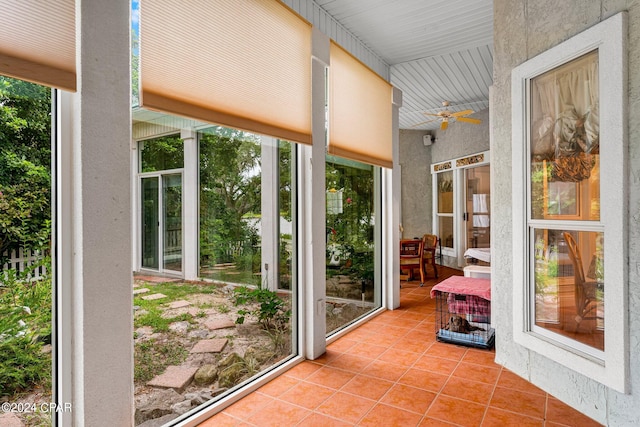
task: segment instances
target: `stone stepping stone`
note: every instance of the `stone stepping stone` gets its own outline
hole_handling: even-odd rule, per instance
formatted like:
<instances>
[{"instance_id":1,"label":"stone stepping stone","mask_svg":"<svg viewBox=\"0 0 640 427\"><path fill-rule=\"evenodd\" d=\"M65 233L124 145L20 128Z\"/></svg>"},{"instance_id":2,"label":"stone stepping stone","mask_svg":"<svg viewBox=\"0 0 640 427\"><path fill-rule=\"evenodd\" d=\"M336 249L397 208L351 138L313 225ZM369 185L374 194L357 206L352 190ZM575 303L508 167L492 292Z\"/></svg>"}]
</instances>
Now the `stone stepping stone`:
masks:
<instances>
[{"instance_id":1,"label":"stone stepping stone","mask_svg":"<svg viewBox=\"0 0 640 427\"><path fill-rule=\"evenodd\" d=\"M156 293L156 294L147 295L142 297L143 300L151 301L152 300L156 300L164 298L166 298L166 295L160 293Z\"/></svg>"},{"instance_id":2,"label":"stone stepping stone","mask_svg":"<svg viewBox=\"0 0 640 427\"><path fill-rule=\"evenodd\" d=\"M235 327L235 322L232 321L227 319L223 320L217 319L213 319L215 320L210 320L205 322L204 325L210 330L215 330L222 329L231 328Z\"/></svg>"},{"instance_id":3,"label":"stone stepping stone","mask_svg":"<svg viewBox=\"0 0 640 427\"><path fill-rule=\"evenodd\" d=\"M164 388L171 388L180 393L191 383L198 368L178 366L168 366L164 373L157 376L146 384L149 386Z\"/></svg>"},{"instance_id":4,"label":"stone stepping stone","mask_svg":"<svg viewBox=\"0 0 640 427\"><path fill-rule=\"evenodd\" d=\"M228 340L226 339L208 339L206 340L202 340L195 344L195 346L191 349L190 353L218 353L222 351L226 344Z\"/></svg>"},{"instance_id":5,"label":"stone stepping stone","mask_svg":"<svg viewBox=\"0 0 640 427\"><path fill-rule=\"evenodd\" d=\"M191 305L191 303L185 300L177 300L179 301L174 301L169 304L169 309L176 309L186 307Z\"/></svg>"},{"instance_id":6,"label":"stone stepping stone","mask_svg":"<svg viewBox=\"0 0 640 427\"><path fill-rule=\"evenodd\" d=\"M133 291L133 295L136 295L149 292L149 289L147 288L141 288L137 289L134 289Z\"/></svg>"}]
</instances>

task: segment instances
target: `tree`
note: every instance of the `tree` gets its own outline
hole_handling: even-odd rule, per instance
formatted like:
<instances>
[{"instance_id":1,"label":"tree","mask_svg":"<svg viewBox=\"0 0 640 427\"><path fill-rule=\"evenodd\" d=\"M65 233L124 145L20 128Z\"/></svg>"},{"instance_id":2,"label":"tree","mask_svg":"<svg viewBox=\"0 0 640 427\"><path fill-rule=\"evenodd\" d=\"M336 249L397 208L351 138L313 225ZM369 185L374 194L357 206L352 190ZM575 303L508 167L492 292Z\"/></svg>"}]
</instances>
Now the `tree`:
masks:
<instances>
[{"instance_id":1,"label":"tree","mask_svg":"<svg viewBox=\"0 0 640 427\"><path fill-rule=\"evenodd\" d=\"M291 173L292 159L292 148L293 144L285 141L280 141L278 145L279 167L279 209L282 216L290 222L292 219L292 208L291 204L292 198L292 178Z\"/></svg>"},{"instance_id":2,"label":"tree","mask_svg":"<svg viewBox=\"0 0 640 427\"><path fill-rule=\"evenodd\" d=\"M20 246L33 249L40 249L48 243L51 230L51 135L51 92L49 88L22 81L0 76L0 257L7 249Z\"/></svg>"},{"instance_id":3,"label":"tree","mask_svg":"<svg viewBox=\"0 0 640 427\"><path fill-rule=\"evenodd\" d=\"M243 218L247 213L259 214L261 207L260 143L256 137L237 130L221 128L214 128L216 133L202 133L200 139L200 228L201 256L216 262L231 262L230 246L239 242L252 246L256 244L258 237Z\"/></svg>"},{"instance_id":4,"label":"tree","mask_svg":"<svg viewBox=\"0 0 640 427\"><path fill-rule=\"evenodd\" d=\"M139 44L139 37L137 32L133 29L131 31L131 73L132 95L131 101L132 103L132 107L136 107L140 105L139 102L139 69L140 65Z\"/></svg>"}]
</instances>

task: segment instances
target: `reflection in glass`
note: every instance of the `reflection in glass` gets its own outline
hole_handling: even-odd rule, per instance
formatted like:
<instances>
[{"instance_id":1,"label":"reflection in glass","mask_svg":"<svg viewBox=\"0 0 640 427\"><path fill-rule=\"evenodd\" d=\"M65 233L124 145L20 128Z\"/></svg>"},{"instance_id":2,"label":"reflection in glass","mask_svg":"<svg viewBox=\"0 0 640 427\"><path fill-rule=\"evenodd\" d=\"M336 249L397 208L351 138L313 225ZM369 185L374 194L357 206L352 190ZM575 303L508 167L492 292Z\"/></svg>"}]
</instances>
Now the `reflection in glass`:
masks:
<instances>
[{"instance_id":1,"label":"reflection in glass","mask_svg":"<svg viewBox=\"0 0 640 427\"><path fill-rule=\"evenodd\" d=\"M438 228L440 236L441 242L441 246L449 248L453 248L454 243L453 240L453 231L454 225L452 216L438 216Z\"/></svg>"},{"instance_id":2,"label":"reflection in glass","mask_svg":"<svg viewBox=\"0 0 640 427\"><path fill-rule=\"evenodd\" d=\"M580 220L600 220L599 114L598 51L595 51L534 78L531 82L531 215L532 219L560 218Z\"/></svg>"},{"instance_id":3,"label":"reflection in glass","mask_svg":"<svg viewBox=\"0 0 640 427\"><path fill-rule=\"evenodd\" d=\"M170 135L146 140L140 142L140 171L142 173L182 168L184 161L183 141L179 135Z\"/></svg>"},{"instance_id":4,"label":"reflection in glass","mask_svg":"<svg viewBox=\"0 0 640 427\"><path fill-rule=\"evenodd\" d=\"M326 257L327 295L326 314L328 335L380 306L381 294L380 280L376 278L375 268L376 244L379 240L375 231L375 191L376 180L375 175L380 169L369 165L332 156L327 156L326 169L327 209L326 224L327 252Z\"/></svg>"},{"instance_id":5,"label":"reflection in glass","mask_svg":"<svg viewBox=\"0 0 640 427\"><path fill-rule=\"evenodd\" d=\"M200 273L202 277L234 283L260 285L261 257L260 235L261 201L260 187L261 181L260 155L261 151L260 138L256 135L242 131L214 126L201 131L199 135L200 171Z\"/></svg>"},{"instance_id":6,"label":"reflection in glass","mask_svg":"<svg viewBox=\"0 0 640 427\"><path fill-rule=\"evenodd\" d=\"M159 262L158 252L159 242L158 230L159 218L158 214L159 208L158 177L153 177L141 178L142 196L141 204L142 266L143 268L160 269Z\"/></svg>"},{"instance_id":7,"label":"reflection in glass","mask_svg":"<svg viewBox=\"0 0 640 427\"><path fill-rule=\"evenodd\" d=\"M293 278L293 226L292 219L294 215L294 211L295 204L293 187L295 184L295 178L293 174L296 169L291 167L294 161L293 156L292 144L286 141L279 140L278 145L278 156L279 160L278 164L279 174L279 215L280 219L279 226L279 272L278 289L291 289L291 282Z\"/></svg>"},{"instance_id":8,"label":"reflection in glass","mask_svg":"<svg viewBox=\"0 0 640 427\"><path fill-rule=\"evenodd\" d=\"M604 350L604 284L603 233L582 231L569 231L546 229L534 229L534 242L535 264L534 268L535 290L535 321L536 325L600 350Z\"/></svg>"},{"instance_id":9,"label":"reflection in glass","mask_svg":"<svg viewBox=\"0 0 640 427\"><path fill-rule=\"evenodd\" d=\"M466 207L467 219L466 223L467 243L467 248L490 248L490 166L486 165L465 169L466 191Z\"/></svg>"},{"instance_id":10,"label":"reflection in glass","mask_svg":"<svg viewBox=\"0 0 640 427\"><path fill-rule=\"evenodd\" d=\"M437 173L438 201L438 213L453 213L453 171L449 171L445 172Z\"/></svg>"},{"instance_id":11,"label":"reflection in glass","mask_svg":"<svg viewBox=\"0 0 640 427\"><path fill-rule=\"evenodd\" d=\"M163 243L164 248L163 253L163 261L165 269L175 271L182 271L182 174L170 174L162 176L163 188L163 224L164 228Z\"/></svg>"},{"instance_id":12,"label":"reflection in glass","mask_svg":"<svg viewBox=\"0 0 640 427\"><path fill-rule=\"evenodd\" d=\"M450 248L454 248L454 232L453 209L453 171L445 171L437 174L437 192L438 196L437 203L437 211L438 229L439 237L442 247Z\"/></svg>"}]
</instances>

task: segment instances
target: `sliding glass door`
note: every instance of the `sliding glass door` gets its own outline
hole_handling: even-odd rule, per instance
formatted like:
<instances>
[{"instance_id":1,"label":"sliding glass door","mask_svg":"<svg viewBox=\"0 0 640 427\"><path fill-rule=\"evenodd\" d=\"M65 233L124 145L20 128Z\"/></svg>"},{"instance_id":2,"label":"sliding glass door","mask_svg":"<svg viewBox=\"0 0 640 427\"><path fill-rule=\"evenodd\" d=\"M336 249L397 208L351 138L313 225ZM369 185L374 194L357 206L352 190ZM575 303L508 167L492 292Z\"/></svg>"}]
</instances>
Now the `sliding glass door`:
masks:
<instances>
[{"instance_id":1,"label":"sliding glass door","mask_svg":"<svg viewBox=\"0 0 640 427\"><path fill-rule=\"evenodd\" d=\"M182 173L170 173L141 177L141 219L142 241L141 247L142 255L142 268L164 271L182 272Z\"/></svg>"}]
</instances>

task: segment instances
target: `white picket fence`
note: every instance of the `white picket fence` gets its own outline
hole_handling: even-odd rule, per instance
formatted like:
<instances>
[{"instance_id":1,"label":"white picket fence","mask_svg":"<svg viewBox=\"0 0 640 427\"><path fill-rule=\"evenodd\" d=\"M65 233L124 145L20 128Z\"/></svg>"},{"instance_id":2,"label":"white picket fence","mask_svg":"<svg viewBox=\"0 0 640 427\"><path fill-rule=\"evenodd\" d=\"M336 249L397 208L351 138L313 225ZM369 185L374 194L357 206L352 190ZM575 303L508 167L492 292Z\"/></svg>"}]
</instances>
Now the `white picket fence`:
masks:
<instances>
[{"instance_id":1,"label":"white picket fence","mask_svg":"<svg viewBox=\"0 0 640 427\"><path fill-rule=\"evenodd\" d=\"M1 272L11 269L14 269L18 272L24 272L28 267L42 259L43 255L42 251L33 251L26 249L20 248L16 250L13 250L9 253L5 251L4 256L9 258L8 262L2 265L0 269L0 282L1 283L4 276ZM36 280L42 277L46 274L46 269L44 265L40 265L34 269L30 276L30 280Z\"/></svg>"}]
</instances>

